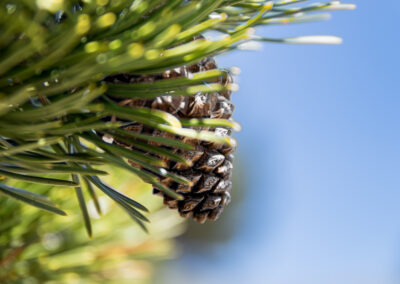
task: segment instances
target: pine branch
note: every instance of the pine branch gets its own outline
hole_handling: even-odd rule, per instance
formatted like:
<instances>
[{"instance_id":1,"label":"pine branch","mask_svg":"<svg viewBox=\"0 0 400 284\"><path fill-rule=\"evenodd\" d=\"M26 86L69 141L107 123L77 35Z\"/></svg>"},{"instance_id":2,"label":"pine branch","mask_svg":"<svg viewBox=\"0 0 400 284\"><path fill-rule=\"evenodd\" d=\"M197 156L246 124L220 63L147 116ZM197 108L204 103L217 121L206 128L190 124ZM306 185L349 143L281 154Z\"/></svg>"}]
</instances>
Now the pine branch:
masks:
<instances>
[{"instance_id":1,"label":"pine branch","mask_svg":"<svg viewBox=\"0 0 400 284\"><path fill-rule=\"evenodd\" d=\"M227 136L218 136L213 132L193 129L199 127L239 129L239 124L227 119L180 119L166 111L137 107L128 107L116 102L142 98L148 99L163 96L193 96L199 92L203 94L235 90L236 86L225 79L231 76L229 71L216 69L176 78L132 84L122 84L104 79L120 73L143 74L155 74L194 63L204 58L242 47L244 42L255 41L304 44L315 43L335 44L341 42L336 37L314 36L280 39L253 36L252 26L308 22L327 19L327 14L312 14L316 12L353 9L354 5L334 1L301 5L301 0L275 1L234 1L230 0L168 1L105 1L96 5L94 1L64 1L10 1L0 11L0 54L0 176L5 177L5 183L0 183L0 193L57 214L66 214L43 197L5 184L9 179L37 183L75 187L89 236L91 229L82 190L88 190L100 214L101 210L94 188L98 188L116 202L141 226L149 220L139 211L146 211L145 207L102 182L100 176L108 173L92 167L96 165L111 165L125 169L137 175L172 198L182 198L179 194L159 182L161 178L168 178L180 184L192 184L189 180L166 170L163 157L176 162L191 164L184 157L165 149L164 145L186 150L193 149L192 144L173 138L159 137L126 131L124 127L133 121L181 137L235 146L235 140ZM108 136L135 146L135 150L127 150L123 146L105 141ZM72 181L50 177L62 173L70 174ZM199 36L209 32L222 34L205 38ZM143 151L154 154L147 156Z\"/></svg>"}]
</instances>

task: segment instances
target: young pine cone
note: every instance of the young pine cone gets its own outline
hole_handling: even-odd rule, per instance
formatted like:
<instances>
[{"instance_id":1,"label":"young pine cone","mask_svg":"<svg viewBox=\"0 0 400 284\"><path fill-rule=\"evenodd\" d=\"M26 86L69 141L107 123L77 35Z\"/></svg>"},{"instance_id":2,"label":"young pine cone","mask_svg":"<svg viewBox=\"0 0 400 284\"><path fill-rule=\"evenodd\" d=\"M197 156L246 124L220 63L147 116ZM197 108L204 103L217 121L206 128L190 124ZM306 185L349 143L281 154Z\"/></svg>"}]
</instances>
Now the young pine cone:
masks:
<instances>
[{"instance_id":1,"label":"young pine cone","mask_svg":"<svg viewBox=\"0 0 400 284\"><path fill-rule=\"evenodd\" d=\"M168 178L161 177L161 183L183 196L184 200L175 200L156 188L153 190L155 194L160 195L164 198L164 203L170 208L178 210L182 217L193 217L196 221L203 223L207 220L217 220L224 208L231 200L230 192L232 187L233 148L226 145L177 136L173 134L150 128L134 122L124 129L131 131L170 138L177 138L195 146L195 150L174 149L171 147L161 146L176 153L192 163L190 165L173 161L163 158L167 165L166 171L185 177L193 182L192 186L178 183ZM146 107L166 111L181 119L200 118L217 118L230 119L235 108L230 101L231 91L209 93L198 93L193 96L160 96L153 99L129 99L118 103L122 105L126 105L134 107ZM148 82L185 76L191 73L201 72L217 68L215 61L209 57L196 64L166 71L162 74L152 75L140 75L120 74L108 77L107 81L118 84L133 84L141 82ZM220 127L213 129L206 129L199 127L195 130L202 130L215 131L216 135L228 137L232 130ZM229 84L230 77L220 78L220 84ZM132 149L139 150L135 146L116 141L119 144ZM152 141L147 143L162 146ZM130 162L133 166L139 167L136 163Z\"/></svg>"}]
</instances>

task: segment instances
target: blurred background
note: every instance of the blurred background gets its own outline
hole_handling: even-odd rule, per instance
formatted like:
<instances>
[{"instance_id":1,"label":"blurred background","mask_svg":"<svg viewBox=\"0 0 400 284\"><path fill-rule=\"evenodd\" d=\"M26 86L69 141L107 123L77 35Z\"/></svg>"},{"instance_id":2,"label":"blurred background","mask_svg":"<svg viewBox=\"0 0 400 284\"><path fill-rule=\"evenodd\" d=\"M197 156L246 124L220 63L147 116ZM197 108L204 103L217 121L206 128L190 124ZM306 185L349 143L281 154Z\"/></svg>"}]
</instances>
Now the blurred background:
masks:
<instances>
[{"instance_id":1,"label":"blurred background","mask_svg":"<svg viewBox=\"0 0 400 284\"><path fill-rule=\"evenodd\" d=\"M179 239L181 255L177 260L168 261L156 275L156 283L182 283L201 284L205 283L334 284L389 284L400 283L400 177L400 138L399 129L400 115L399 58L400 31L398 22L396 1L382 1L362 0L355 11L334 13L331 21L325 22L259 29L258 34L273 37L319 34L330 34L342 36L345 42L339 46L303 46L264 44L262 51L242 51L219 57L220 66L239 66L243 72L239 77L240 91L233 96L236 107L235 119L242 123L243 130L235 135L240 144L236 157L236 180L232 206L228 207L218 223L202 226L190 225L187 233Z\"/></svg>"}]
</instances>

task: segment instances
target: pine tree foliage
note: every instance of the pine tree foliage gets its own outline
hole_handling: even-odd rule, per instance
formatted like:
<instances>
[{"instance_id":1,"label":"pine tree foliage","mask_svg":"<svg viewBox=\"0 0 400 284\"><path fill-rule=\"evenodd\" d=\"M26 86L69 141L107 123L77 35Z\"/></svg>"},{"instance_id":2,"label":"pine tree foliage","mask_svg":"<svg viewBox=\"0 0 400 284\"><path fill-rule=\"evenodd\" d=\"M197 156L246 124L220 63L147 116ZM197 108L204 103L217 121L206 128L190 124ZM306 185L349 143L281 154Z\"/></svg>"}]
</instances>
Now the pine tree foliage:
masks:
<instances>
[{"instance_id":1,"label":"pine tree foliage","mask_svg":"<svg viewBox=\"0 0 400 284\"><path fill-rule=\"evenodd\" d=\"M108 174L100 167L107 164L127 170L176 200L182 196L160 183L159 175L167 176L180 183L190 184L190 180L165 171L161 160L138 152L130 152L118 145L103 140L99 132L117 133L126 139L133 138L120 129L127 123L109 118L115 117L137 122L152 128L178 135L216 143L235 145L234 138L216 136L213 132L193 130L196 126L238 128L234 121L222 119L198 119L182 121L166 111L117 105L111 98L154 98L161 95L191 96L199 92L207 93L235 89L234 83L220 84L220 78L229 76L229 71L221 69L212 70L181 78L164 80L150 84L143 83L124 86L103 81L106 76L119 73L142 74L155 74L197 62L202 59L244 46L250 41L293 43L340 43L339 38L326 36L311 36L280 39L255 36L253 26L309 22L326 19L327 15L313 12L353 9L353 5L334 1L320 3L298 0L266 1L254 0L201 0L195 1L173 0L87 0L81 1L65 0L1 1L0 16L0 173L4 180L0 184L0 193L7 196L59 215L66 215L65 211L47 198L34 192L30 187L20 188L10 185L9 181L17 180L32 184L52 185L50 193L60 186L74 188L87 228L90 223L83 192L88 192L97 205L97 189L106 194L143 227L147 219L143 214L147 209L138 202L102 181L101 177ZM154 140L158 143L184 149L191 146L179 140L136 134L132 143L139 140L145 143ZM210 32L212 36L204 38L198 36ZM162 148L152 145L154 153ZM135 167L129 160L134 161L142 167Z\"/></svg>"},{"instance_id":2,"label":"pine tree foliage","mask_svg":"<svg viewBox=\"0 0 400 284\"><path fill-rule=\"evenodd\" d=\"M101 220L92 201L88 201L88 207L96 237L90 240L85 236L86 232L82 224L79 210L74 199L65 198L66 187L61 187L51 195L64 209L73 213L63 218L54 214L50 214L7 198L0 199L0 283L4 284L37 283L119 283L152 283L151 278L155 277L154 269L157 269L158 263L176 256L175 238L185 231L185 221L169 209L163 207L160 199L152 195L148 184L141 182L139 178L135 177L130 178L127 183L124 171L110 167L106 168L113 174L106 177L107 182L115 184L122 190L130 194L134 194L137 199L144 203L152 213L148 216L153 221L148 226L149 234L145 233L139 226L133 226L130 218L116 209L117 204L113 202L104 195L99 197L102 207L102 213ZM9 182L18 187L25 187L44 194L52 190L52 186L39 184L29 185L23 182L14 180Z\"/></svg>"}]
</instances>

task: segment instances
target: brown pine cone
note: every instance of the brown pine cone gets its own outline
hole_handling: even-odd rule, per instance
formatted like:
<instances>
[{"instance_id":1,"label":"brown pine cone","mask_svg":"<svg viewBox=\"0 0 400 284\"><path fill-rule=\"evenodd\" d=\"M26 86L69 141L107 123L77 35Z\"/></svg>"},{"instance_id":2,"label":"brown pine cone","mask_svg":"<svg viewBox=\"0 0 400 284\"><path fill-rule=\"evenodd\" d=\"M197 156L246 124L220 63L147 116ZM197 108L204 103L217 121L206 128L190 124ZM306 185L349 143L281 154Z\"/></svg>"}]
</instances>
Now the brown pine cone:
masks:
<instances>
[{"instance_id":1,"label":"brown pine cone","mask_svg":"<svg viewBox=\"0 0 400 284\"><path fill-rule=\"evenodd\" d=\"M232 172L233 148L226 145L177 136L173 134L150 128L138 123L133 123L124 129L134 132L150 134L156 136L181 139L185 142L194 145L196 149L191 151L162 146L177 153L192 164L179 163L163 158L167 165L166 170L172 173L185 177L193 182L192 186L177 183L169 178L161 177L161 183L183 196L184 200L175 200L154 187L154 193L163 196L165 205L173 209L177 209L182 217L193 217L197 222L204 223L207 219L215 220L219 217L225 207L231 200L230 192L232 187ZM166 111L182 119L199 118L217 118L230 119L235 106L230 102L231 91L210 93L198 93L191 97L185 96L173 96L169 95L156 97L155 99L129 99L118 103L122 105L126 105L134 107L146 107ZM217 68L215 61L209 57L196 64L166 71L162 74L152 75L140 75L120 74L109 77L105 80L114 83L122 83L134 84L140 82L148 82L185 76L191 73L201 72ZM220 127L213 129L205 129L200 127L196 130L214 131L219 136L230 136L232 130ZM115 141L121 145L140 151L136 146ZM225 84L230 83L230 77L220 78L220 83ZM148 143L154 145L161 146L153 141ZM132 166L140 166L131 161Z\"/></svg>"}]
</instances>

